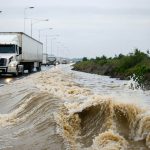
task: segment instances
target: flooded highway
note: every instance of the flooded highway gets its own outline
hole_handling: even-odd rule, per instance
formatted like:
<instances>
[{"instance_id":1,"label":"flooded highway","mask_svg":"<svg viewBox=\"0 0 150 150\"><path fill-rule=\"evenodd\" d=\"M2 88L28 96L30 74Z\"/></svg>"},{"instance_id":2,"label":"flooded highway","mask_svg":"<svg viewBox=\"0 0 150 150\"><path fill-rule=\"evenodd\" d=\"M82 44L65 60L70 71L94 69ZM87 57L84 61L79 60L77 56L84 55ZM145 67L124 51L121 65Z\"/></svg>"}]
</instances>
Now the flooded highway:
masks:
<instances>
[{"instance_id":1,"label":"flooded highway","mask_svg":"<svg viewBox=\"0 0 150 150\"><path fill-rule=\"evenodd\" d=\"M149 108L150 104L150 91L143 91L140 89L134 89L134 81L123 81L103 76L72 71L70 65L60 65L52 68L43 68L43 71L18 78L4 78L0 79L0 91L0 149L9 150L70 150L140 150L146 150L150 149L150 112Z\"/></svg>"},{"instance_id":2,"label":"flooded highway","mask_svg":"<svg viewBox=\"0 0 150 150\"><path fill-rule=\"evenodd\" d=\"M24 78L24 77L29 75L30 74L26 73L22 76L14 77L11 75L4 75L0 76L0 87L6 85L4 84L8 84L16 80L18 80Z\"/></svg>"},{"instance_id":3,"label":"flooded highway","mask_svg":"<svg viewBox=\"0 0 150 150\"><path fill-rule=\"evenodd\" d=\"M6 85L4 84L8 84L14 81L21 79L37 72L36 71L35 69L34 72L30 73L29 74L27 70L25 70L23 75L18 75L20 76L14 77L14 76L10 74L5 74L7 75L4 74L0 76L0 87ZM54 66L42 66L41 70L42 68L42 71L52 68Z\"/></svg>"},{"instance_id":4,"label":"flooded highway","mask_svg":"<svg viewBox=\"0 0 150 150\"><path fill-rule=\"evenodd\" d=\"M17 80L21 79L26 76L28 75L21 76L15 77L14 77L10 75L4 75L0 77L0 86L4 86L5 84L9 84L9 83L14 81Z\"/></svg>"}]
</instances>

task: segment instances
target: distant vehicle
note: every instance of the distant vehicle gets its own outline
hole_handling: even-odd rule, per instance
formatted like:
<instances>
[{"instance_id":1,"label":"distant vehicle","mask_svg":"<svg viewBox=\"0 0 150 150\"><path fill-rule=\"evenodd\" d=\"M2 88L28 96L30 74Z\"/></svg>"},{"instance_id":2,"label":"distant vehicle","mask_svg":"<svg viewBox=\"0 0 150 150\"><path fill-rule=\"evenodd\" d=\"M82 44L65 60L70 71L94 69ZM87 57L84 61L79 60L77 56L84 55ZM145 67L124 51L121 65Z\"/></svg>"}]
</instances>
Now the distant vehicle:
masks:
<instances>
[{"instance_id":1,"label":"distant vehicle","mask_svg":"<svg viewBox=\"0 0 150 150\"><path fill-rule=\"evenodd\" d=\"M64 59L60 62L63 64L68 64L67 60L65 59Z\"/></svg>"},{"instance_id":2,"label":"distant vehicle","mask_svg":"<svg viewBox=\"0 0 150 150\"><path fill-rule=\"evenodd\" d=\"M42 56L43 48L43 44L40 42L25 34L21 32L0 32L0 75L3 74L12 74L15 76L17 76L19 74L23 74L24 72L24 70L28 70L28 72L32 72L35 66L37 69L37 71L41 70Z\"/></svg>"},{"instance_id":3,"label":"distant vehicle","mask_svg":"<svg viewBox=\"0 0 150 150\"><path fill-rule=\"evenodd\" d=\"M56 57L52 56L49 56L48 59L48 65L56 65Z\"/></svg>"}]
</instances>

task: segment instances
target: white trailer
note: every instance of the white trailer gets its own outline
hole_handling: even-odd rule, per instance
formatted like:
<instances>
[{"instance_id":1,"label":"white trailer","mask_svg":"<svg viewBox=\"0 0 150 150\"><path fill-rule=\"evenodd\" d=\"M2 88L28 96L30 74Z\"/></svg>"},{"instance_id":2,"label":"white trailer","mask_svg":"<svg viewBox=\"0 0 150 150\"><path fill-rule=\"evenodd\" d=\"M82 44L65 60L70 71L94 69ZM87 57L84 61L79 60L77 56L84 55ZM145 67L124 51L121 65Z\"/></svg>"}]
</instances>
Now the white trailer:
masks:
<instances>
[{"instance_id":1,"label":"white trailer","mask_svg":"<svg viewBox=\"0 0 150 150\"><path fill-rule=\"evenodd\" d=\"M32 72L34 67L36 67L38 71L39 70L41 69L42 57L43 57L42 52L43 54L43 44L40 42L25 34L21 32L0 32L0 74L10 74L17 75L20 73L21 75L24 71L25 70L29 70L27 71Z\"/></svg>"}]
</instances>

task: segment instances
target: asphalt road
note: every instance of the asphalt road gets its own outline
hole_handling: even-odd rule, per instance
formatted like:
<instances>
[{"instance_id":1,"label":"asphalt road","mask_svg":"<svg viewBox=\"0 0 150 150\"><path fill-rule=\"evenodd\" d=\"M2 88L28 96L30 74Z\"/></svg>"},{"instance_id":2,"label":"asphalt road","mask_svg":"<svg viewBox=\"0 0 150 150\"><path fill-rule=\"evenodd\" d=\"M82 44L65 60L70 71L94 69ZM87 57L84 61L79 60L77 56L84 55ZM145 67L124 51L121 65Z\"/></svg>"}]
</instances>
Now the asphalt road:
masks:
<instances>
[{"instance_id":1,"label":"asphalt road","mask_svg":"<svg viewBox=\"0 0 150 150\"><path fill-rule=\"evenodd\" d=\"M14 77L11 75L4 75L0 76L0 87L5 85L6 84L7 84L16 80L18 80L30 75L36 73L36 71L34 71L34 72L29 74L28 71L25 71L23 75L15 77ZM47 70L53 67L54 66L42 66L42 71Z\"/></svg>"},{"instance_id":2,"label":"asphalt road","mask_svg":"<svg viewBox=\"0 0 150 150\"><path fill-rule=\"evenodd\" d=\"M5 85L3 84L7 84L16 80L18 80L30 75L34 73L36 72L31 73L29 74L30 73L25 73L22 75L15 77L14 77L11 75L4 75L0 76L0 87L3 86Z\"/></svg>"}]
</instances>

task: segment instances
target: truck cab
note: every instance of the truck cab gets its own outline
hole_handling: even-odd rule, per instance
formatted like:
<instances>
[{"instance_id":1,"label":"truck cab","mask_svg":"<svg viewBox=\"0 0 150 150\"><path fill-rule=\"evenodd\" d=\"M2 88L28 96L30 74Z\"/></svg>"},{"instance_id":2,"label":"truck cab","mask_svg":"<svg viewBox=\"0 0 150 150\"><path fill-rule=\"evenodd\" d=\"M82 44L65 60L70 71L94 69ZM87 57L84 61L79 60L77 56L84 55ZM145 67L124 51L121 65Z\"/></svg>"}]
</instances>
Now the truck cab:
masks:
<instances>
[{"instance_id":1,"label":"truck cab","mask_svg":"<svg viewBox=\"0 0 150 150\"><path fill-rule=\"evenodd\" d=\"M12 74L15 76L17 76L19 74L23 74L24 72L24 70L28 70L29 73L33 72L33 71L35 67L37 71L40 71L41 69L42 57L43 47L43 43L40 42L26 34L22 32L0 32L0 75L3 74Z\"/></svg>"},{"instance_id":2,"label":"truck cab","mask_svg":"<svg viewBox=\"0 0 150 150\"><path fill-rule=\"evenodd\" d=\"M19 62L22 52L21 47L17 46L19 45L11 44L0 44L0 74L9 74L18 75L18 73L23 73L23 66L19 65L20 62Z\"/></svg>"},{"instance_id":3,"label":"truck cab","mask_svg":"<svg viewBox=\"0 0 150 150\"><path fill-rule=\"evenodd\" d=\"M52 65L56 66L56 57L52 56L49 56L48 59L48 65Z\"/></svg>"}]
</instances>

